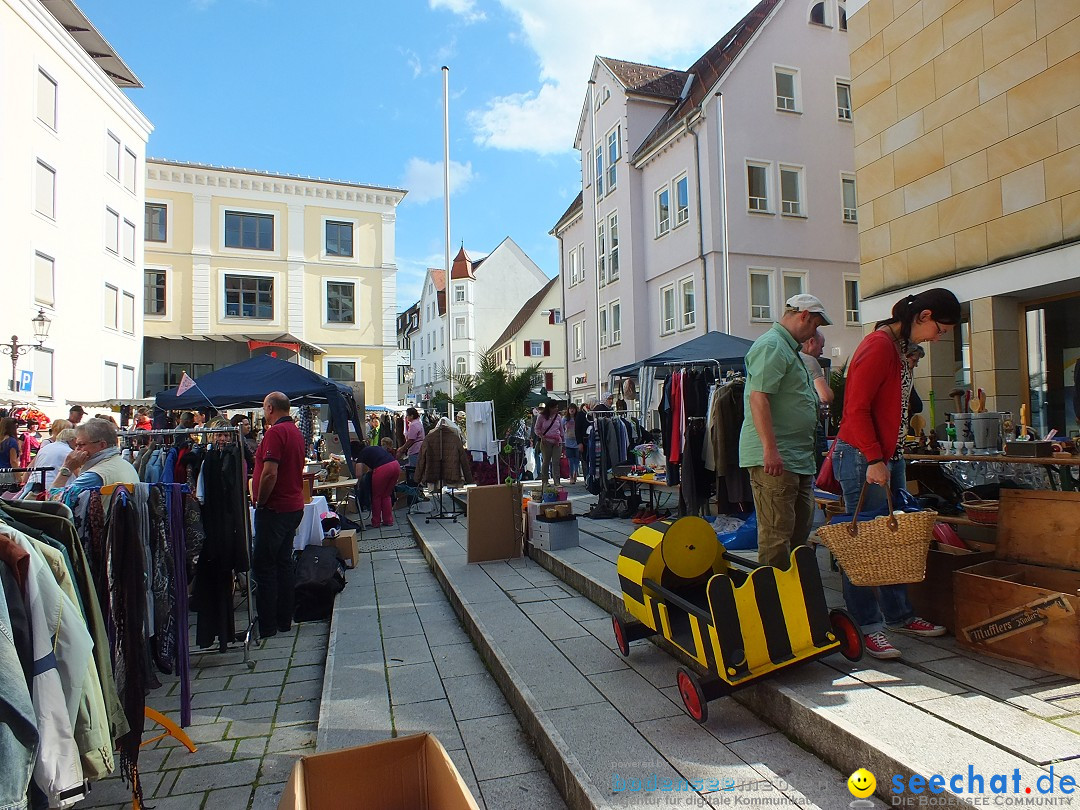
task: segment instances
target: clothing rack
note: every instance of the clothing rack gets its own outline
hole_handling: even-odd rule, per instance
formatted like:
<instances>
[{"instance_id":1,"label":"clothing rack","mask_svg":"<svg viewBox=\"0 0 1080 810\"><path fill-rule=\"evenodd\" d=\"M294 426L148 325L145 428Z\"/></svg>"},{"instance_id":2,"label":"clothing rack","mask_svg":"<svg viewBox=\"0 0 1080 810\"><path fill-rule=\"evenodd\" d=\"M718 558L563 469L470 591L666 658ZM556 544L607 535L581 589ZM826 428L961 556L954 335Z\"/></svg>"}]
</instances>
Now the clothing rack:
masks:
<instances>
[{"instance_id":1,"label":"clothing rack","mask_svg":"<svg viewBox=\"0 0 1080 810\"><path fill-rule=\"evenodd\" d=\"M429 523L433 520L440 520L449 519L456 523L458 516L465 514L457 508L457 503L454 498L454 487L450 485L449 501L450 499L450 512L446 511L444 500L444 485L440 480L437 490L438 514L430 514L425 518L425 523Z\"/></svg>"},{"instance_id":2,"label":"clothing rack","mask_svg":"<svg viewBox=\"0 0 1080 810\"><path fill-rule=\"evenodd\" d=\"M252 562L254 553L251 531L247 481L243 473L243 466L238 466L238 474L243 480L238 480L239 488L240 508L243 519L245 539L248 556L248 569L245 575L248 626L244 634L244 662L248 669L254 669L255 663L250 656L250 646L258 641L252 578ZM182 436L227 434L235 438L238 443L242 440L241 428L237 426L219 428L159 429L122 431L117 434L119 438L177 437ZM182 629L187 633L187 626Z\"/></svg>"}]
</instances>

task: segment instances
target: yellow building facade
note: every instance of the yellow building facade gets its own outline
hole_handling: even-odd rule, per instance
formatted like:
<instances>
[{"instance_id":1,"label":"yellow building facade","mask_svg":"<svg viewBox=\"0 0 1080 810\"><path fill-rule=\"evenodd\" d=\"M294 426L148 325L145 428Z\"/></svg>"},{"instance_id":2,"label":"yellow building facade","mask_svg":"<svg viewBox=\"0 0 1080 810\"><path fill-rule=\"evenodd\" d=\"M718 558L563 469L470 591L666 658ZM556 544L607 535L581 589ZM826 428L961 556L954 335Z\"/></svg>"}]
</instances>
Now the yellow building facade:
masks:
<instances>
[{"instance_id":1,"label":"yellow building facade","mask_svg":"<svg viewBox=\"0 0 1080 810\"><path fill-rule=\"evenodd\" d=\"M193 378L257 354L272 353L340 381L364 381L367 402L380 402L397 392L395 210L406 192L395 189L164 161L147 161L144 284L144 393L149 396L178 383L185 370Z\"/></svg>"},{"instance_id":2,"label":"yellow building facade","mask_svg":"<svg viewBox=\"0 0 1080 810\"><path fill-rule=\"evenodd\" d=\"M1021 403L1030 406L1035 429L1080 434L1080 408L1077 404L1077 360L1080 355L1080 320L1072 315L1080 304L1080 4L1071 0L871 0L849 15L849 27L864 322L887 317L893 303L908 294L939 285L953 290L964 304L965 319L954 340L933 346L918 384L924 396L932 389L941 402L954 386L985 389L989 409L1017 413Z\"/></svg>"}]
</instances>

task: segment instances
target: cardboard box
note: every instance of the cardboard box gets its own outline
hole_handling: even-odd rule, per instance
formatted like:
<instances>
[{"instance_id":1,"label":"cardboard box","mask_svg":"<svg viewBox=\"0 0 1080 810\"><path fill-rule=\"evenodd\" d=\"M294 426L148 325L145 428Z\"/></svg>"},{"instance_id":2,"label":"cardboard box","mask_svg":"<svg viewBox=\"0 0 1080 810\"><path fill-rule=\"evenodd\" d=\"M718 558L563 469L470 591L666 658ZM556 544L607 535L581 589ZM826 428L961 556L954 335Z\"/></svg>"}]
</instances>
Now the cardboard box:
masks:
<instances>
[{"instance_id":1,"label":"cardboard box","mask_svg":"<svg viewBox=\"0 0 1080 810\"><path fill-rule=\"evenodd\" d=\"M499 484L492 486L477 486L467 490L468 529L467 550L469 563L519 558L522 554L522 491L520 485Z\"/></svg>"},{"instance_id":2,"label":"cardboard box","mask_svg":"<svg viewBox=\"0 0 1080 810\"><path fill-rule=\"evenodd\" d=\"M547 551L552 551L579 546L578 524L575 517L564 519L548 520L541 518L536 522L535 531L531 539L533 547Z\"/></svg>"},{"instance_id":3,"label":"cardboard box","mask_svg":"<svg viewBox=\"0 0 1080 810\"><path fill-rule=\"evenodd\" d=\"M343 807L358 810L479 810L477 804L444 748L432 734L420 734L361 746L302 757L295 764L278 805L278 810L338 810Z\"/></svg>"},{"instance_id":4,"label":"cardboard box","mask_svg":"<svg viewBox=\"0 0 1080 810\"><path fill-rule=\"evenodd\" d=\"M1073 678L1080 678L1080 524L1075 517L1080 513L1080 493L1002 489L995 560L957 570L953 576L957 642L980 653L1037 667Z\"/></svg>"},{"instance_id":5,"label":"cardboard box","mask_svg":"<svg viewBox=\"0 0 1080 810\"><path fill-rule=\"evenodd\" d=\"M354 568L358 561L358 549L355 530L345 530L339 532L338 536L324 538L323 544L327 547L332 546L336 547L347 567L351 569Z\"/></svg>"},{"instance_id":6,"label":"cardboard box","mask_svg":"<svg viewBox=\"0 0 1080 810\"><path fill-rule=\"evenodd\" d=\"M908 585L908 596L916 615L947 628L951 632L955 632L956 626L953 586L953 571L992 560L994 556L992 552L972 551L935 543L928 553L925 579L921 582Z\"/></svg>"}]
</instances>

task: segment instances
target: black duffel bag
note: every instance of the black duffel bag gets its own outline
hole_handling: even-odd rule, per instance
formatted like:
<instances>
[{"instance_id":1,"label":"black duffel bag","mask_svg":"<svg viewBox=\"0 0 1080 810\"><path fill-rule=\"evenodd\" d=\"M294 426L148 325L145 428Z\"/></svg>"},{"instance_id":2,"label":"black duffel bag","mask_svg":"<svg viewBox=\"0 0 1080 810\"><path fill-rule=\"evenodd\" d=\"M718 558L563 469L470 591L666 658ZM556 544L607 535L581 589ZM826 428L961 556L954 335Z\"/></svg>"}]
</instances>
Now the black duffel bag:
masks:
<instances>
[{"instance_id":1,"label":"black duffel bag","mask_svg":"<svg viewBox=\"0 0 1080 810\"><path fill-rule=\"evenodd\" d=\"M323 620L331 616L335 596L343 590L346 584L344 563L337 549L332 546L327 547L310 545L303 549L296 564L294 618L297 622Z\"/></svg>"}]
</instances>

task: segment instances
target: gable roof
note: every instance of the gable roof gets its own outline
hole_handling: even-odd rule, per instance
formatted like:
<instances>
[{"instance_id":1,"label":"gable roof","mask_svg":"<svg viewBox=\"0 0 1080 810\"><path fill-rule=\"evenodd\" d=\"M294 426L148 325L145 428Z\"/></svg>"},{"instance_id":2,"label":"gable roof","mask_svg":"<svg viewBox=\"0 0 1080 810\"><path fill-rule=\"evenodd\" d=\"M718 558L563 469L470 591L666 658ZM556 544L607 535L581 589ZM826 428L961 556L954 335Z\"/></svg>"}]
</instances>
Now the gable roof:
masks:
<instances>
[{"instance_id":1,"label":"gable roof","mask_svg":"<svg viewBox=\"0 0 1080 810\"><path fill-rule=\"evenodd\" d=\"M683 75L692 74L693 78L689 93L671 108L660 120L631 157L632 163L681 123L682 119L701 104L710 90L734 62L782 0L761 0L742 19L691 66Z\"/></svg>"},{"instance_id":2,"label":"gable roof","mask_svg":"<svg viewBox=\"0 0 1080 810\"><path fill-rule=\"evenodd\" d=\"M556 277L552 278L532 296L527 300L503 332L492 344L492 348L497 348L512 338L515 334L521 330L539 306L544 297L560 278Z\"/></svg>"},{"instance_id":3,"label":"gable roof","mask_svg":"<svg viewBox=\"0 0 1080 810\"><path fill-rule=\"evenodd\" d=\"M622 84L627 91L639 94L655 96L674 100L679 97L688 74L681 70L615 59L608 57L596 57L605 64Z\"/></svg>"},{"instance_id":4,"label":"gable roof","mask_svg":"<svg viewBox=\"0 0 1080 810\"><path fill-rule=\"evenodd\" d=\"M583 211L583 192L579 191L572 203L561 216L549 233L553 235L566 223L567 223Z\"/></svg>"}]
</instances>

